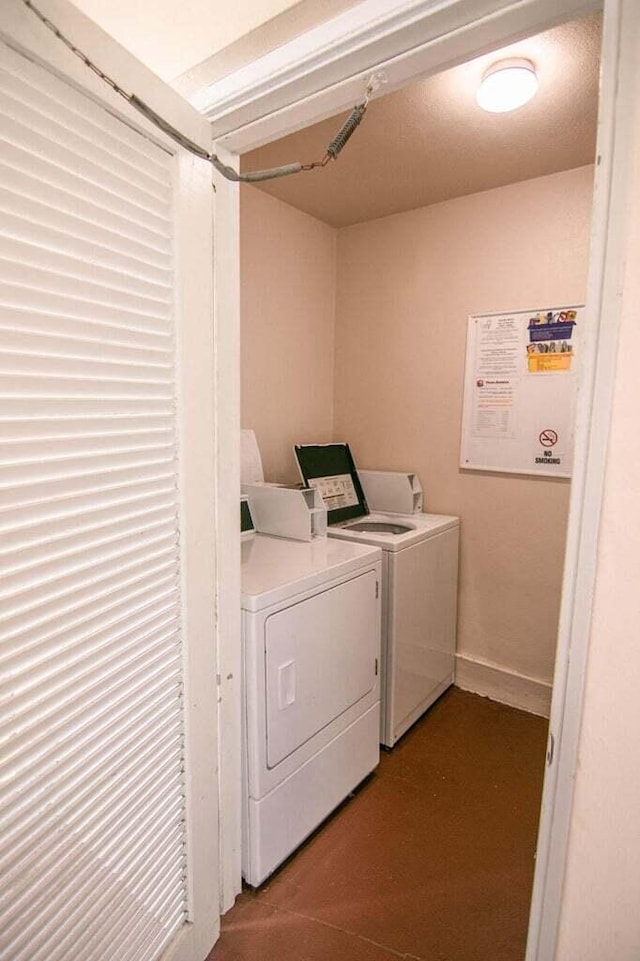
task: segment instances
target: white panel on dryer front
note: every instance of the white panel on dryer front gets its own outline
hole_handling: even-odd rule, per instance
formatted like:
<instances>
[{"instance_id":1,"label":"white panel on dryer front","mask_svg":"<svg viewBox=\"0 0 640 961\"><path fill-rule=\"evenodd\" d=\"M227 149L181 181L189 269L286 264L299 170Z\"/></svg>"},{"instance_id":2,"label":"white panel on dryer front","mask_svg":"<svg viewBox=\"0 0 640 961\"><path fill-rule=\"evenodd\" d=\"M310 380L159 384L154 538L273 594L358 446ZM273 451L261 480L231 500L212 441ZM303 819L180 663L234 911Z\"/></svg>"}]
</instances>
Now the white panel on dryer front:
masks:
<instances>
[{"instance_id":1,"label":"white panel on dryer front","mask_svg":"<svg viewBox=\"0 0 640 961\"><path fill-rule=\"evenodd\" d=\"M272 768L370 692L375 687L379 640L377 588L378 578L373 570L363 574L268 617L265 627L267 743L267 765Z\"/></svg>"}]
</instances>

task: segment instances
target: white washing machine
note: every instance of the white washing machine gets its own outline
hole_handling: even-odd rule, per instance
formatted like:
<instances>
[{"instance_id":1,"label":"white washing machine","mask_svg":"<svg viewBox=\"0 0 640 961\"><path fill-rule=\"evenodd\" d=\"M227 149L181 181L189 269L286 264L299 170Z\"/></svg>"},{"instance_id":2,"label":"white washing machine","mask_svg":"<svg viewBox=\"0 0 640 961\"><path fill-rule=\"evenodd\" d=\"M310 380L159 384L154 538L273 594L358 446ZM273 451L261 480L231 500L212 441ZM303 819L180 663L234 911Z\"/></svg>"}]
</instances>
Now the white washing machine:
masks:
<instances>
[{"instance_id":1,"label":"white washing machine","mask_svg":"<svg viewBox=\"0 0 640 961\"><path fill-rule=\"evenodd\" d=\"M259 885L379 763L381 589L381 552L376 547L324 538L303 542L257 534L242 542L243 730L243 876L251 886Z\"/></svg>"},{"instance_id":2,"label":"white washing machine","mask_svg":"<svg viewBox=\"0 0 640 961\"><path fill-rule=\"evenodd\" d=\"M453 516L422 513L410 514L370 513L348 444L296 445L295 453L304 482L321 490L328 511L329 537L382 548L382 634L381 743L390 748L453 682L456 636L459 530L459 519Z\"/></svg>"}]
</instances>

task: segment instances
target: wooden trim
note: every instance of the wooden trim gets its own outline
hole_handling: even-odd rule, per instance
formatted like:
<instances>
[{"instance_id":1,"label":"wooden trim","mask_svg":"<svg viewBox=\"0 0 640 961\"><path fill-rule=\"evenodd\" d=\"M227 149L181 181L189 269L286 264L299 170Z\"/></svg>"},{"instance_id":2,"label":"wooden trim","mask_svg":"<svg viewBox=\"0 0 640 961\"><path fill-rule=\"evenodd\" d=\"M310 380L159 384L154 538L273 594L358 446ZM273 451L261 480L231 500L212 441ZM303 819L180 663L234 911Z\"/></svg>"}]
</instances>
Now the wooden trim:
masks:
<instances>
[{"instance_id":1,"label":"wooden trim","mask_svg":"<svg viewBox=\"0 0 640 961\"><path fill-rule=\"evenodd\" d=\"M550 729L555 745L552 764L547 768L543 796L526 961L550 961L555 957L570 827L592 609L597 566L598 537L607 458L607 449L618 343L626 239L631 215L627 199L633 156L633 129L637 39L640 28L640 8L635 0L606 0L605 7L597 160L587 300L586 337L583 346L582 384L578 403L574 465Z\"/></svg>"},{"instance_id":2,"label":"wooden trim","mask_svg":"<svg viewBox=\"0 0 640 961\"><path fill-rule=\"evenodd\" d=\"M220 644L218 652L218 717L220 736L218 751L220 806L220 904L222 914L230 909L241 888L241 703L242 696L239 504L240 480L240 290L239 267L239 186L224 180L217 172L214 176L214 280L215 382L215 428L217 463L216 479L217 597L217 621ZM218 149L220 159L237 168L238 158Z\"/></svg>"},{"instance_id":3,"label":"wooden trim","mask_svg":"<svg viewBox=\"0 0 640 961\"><path fill-rule=\"evenodd\" d=\"M180 92L187 100L222 78L232 74L322 23L328 21L354 5L361 0L323 0L320 4L315 0L298 0L272 18L196 65L171 81L172 87Z\"/></svg>"},{"instance_id":4,"label":"wooden trim","mask_svg":"<svg viewBox=\"0 0 640 961\"><path fill-rule=\"evenodd\" d=\"M516 673L495 664L457 653L454 685L459 688L542 717L549 717L552 683Z\"/></svg>"}]
</instances>

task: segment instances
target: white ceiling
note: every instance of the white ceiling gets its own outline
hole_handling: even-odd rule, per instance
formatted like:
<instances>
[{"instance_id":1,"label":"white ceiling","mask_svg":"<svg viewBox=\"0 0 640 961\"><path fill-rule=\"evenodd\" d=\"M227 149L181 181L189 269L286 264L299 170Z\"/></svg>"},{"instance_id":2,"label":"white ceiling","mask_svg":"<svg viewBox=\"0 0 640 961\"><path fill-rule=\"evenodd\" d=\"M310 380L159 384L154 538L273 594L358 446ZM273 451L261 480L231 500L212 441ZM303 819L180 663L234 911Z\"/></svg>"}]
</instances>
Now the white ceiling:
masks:
<instances>
[{"instance_id":1,"label":"white ceiling","mask_svg":"<svg viewBox=\"0 0 640 961\"><path fill-rule=\"evenodd\" d=\"M336 161L326 168L263 184L260 188L325 222L339 227L595 162L601 16L592 15L581 20L567 23L372 101L363 122ZM534 63L540 84L538 94L529 104L509 114L487 114L476 105L475 92L485 69L503 57L526 57ZM253 170L298 161L307 162L322 159L327 146L346 118L342 115L317 124L243 156L242 170Z\"/></svg>"},{"instance_id":2,"label":"white ceiling","mask_svg":"<svg viewBox=\"0 0 640 961\"><path fill-rule=\"evenodd\" d=\"M170 81L294 5L299 0L71 0L74 4L153 71L165 80Z\"/></svg>"}]
</instances>

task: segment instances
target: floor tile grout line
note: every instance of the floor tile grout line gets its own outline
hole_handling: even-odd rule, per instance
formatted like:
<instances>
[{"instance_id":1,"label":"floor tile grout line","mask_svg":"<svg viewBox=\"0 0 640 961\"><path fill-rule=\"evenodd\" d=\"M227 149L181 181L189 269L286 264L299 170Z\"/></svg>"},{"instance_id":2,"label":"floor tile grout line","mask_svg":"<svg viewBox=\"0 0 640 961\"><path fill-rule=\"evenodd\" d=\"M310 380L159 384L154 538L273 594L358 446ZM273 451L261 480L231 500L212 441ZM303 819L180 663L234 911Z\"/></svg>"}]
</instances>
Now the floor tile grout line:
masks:
<instances>
[{"instance_id":1,"label":"floor tile grout line","mask_svg":"<svg viewBox=\"0 0 640 961\"><path fill-rule=\"evenodd\" d=\"M269 901L261 896L260 901L275 910L296 917L313 922L355 938L387 952L405 961L427 961L418 956L401 952L387 945L382 944L364 936L326 921L282 906Z\"/></svg>"}]
</instances>

